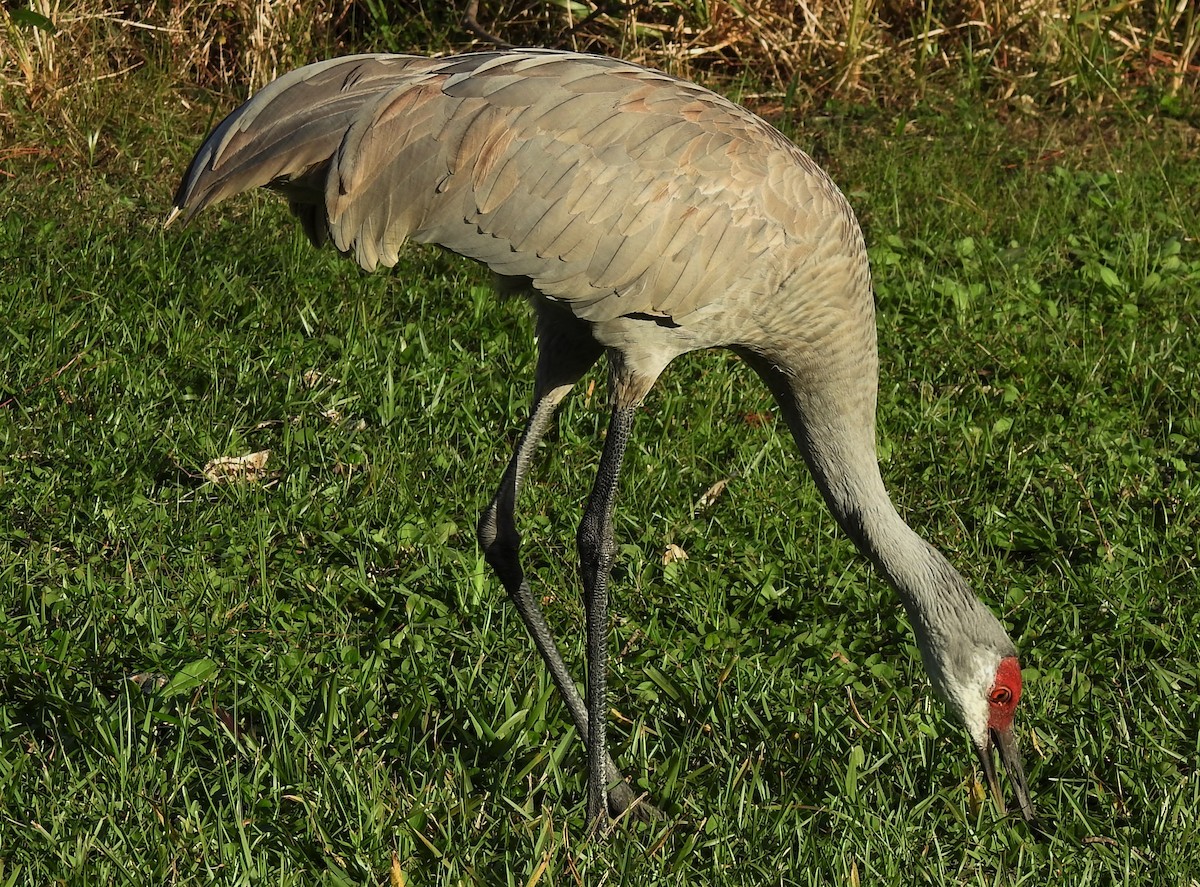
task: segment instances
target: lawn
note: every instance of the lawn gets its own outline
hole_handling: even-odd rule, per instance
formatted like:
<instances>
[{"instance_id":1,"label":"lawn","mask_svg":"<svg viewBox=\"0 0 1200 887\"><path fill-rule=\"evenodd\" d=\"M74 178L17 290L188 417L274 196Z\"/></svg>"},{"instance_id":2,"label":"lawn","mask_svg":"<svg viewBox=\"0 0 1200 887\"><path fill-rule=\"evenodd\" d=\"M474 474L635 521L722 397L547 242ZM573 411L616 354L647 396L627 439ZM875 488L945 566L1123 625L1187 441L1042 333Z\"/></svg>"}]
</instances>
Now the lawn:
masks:
<instances>
[{"instance_id":1,"label":"lawn","mask_svg":"<svg viewBox=\"0 0 1200 887\"><path fill-rule=\"evenodd\" d=\"M1200 877L1200 336L1200 138L1189 123L1114 102L1092 111L938 96L902 109L834 103L788 122L789 133L833 174L860 215L874 258L882 362L879 450L886 480L908 521L947 554L1004 620L1022 652L1025 692L1017 723L1044 838L982 799L969 743L931 696L910 629L893 595L833 524L758 380L729 353L694 355L672 365L637 418L616 516L620 554L613 581L612 729L621 766L670 815L666 822L621 826L605 843L586 838L582 747L544 669L476 546L473 523L497 483L529 404L534 350L528 309L492 296L485 272L452 256L411 246L395 270L368 276L330 251L314 252L278 202L265 193L225 204L185 228L161 228L176 179L228 97L181 92L146 70L122 79L119 95L66 128L28 118L23 151L4 152L0 203L0 884L890 884L1192 884ZM572 540L607 420L600 372L575 393L542 450L519 511L529 568L576 672L582 674L582 619ZM211 459L271 451L257 482L217 483L204 474ZM95 130L84 158L69 143ZM714 502L699 502L716 481L728 482ZM668 545L688 555L664 565Z\"/></svg>"}]
</instances>

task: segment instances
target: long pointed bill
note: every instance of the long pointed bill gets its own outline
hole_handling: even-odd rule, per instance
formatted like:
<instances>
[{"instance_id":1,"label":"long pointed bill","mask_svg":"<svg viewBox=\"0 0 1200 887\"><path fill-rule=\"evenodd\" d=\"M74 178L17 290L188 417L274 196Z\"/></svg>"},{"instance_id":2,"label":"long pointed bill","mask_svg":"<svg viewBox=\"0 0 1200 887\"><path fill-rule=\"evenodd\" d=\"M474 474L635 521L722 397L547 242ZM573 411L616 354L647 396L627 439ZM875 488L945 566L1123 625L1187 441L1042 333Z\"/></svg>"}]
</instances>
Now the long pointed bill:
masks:
<instances>
[{"instance_id":1,"label":"long pointed bill","mask_svg":"<svg viewBox=\"0 0 1200 887\"><path fill-rule=\"evenodd\" d=\"M1010 726L1003 729L989 729L985 743L976 746L976 752L995 802L1002 814L1007 812L993 756L993 749L998 753L1007 773L1025 821L1036 824L1036 815L1029 793L1027 783L1015 737Z\"/></svg>"}]
</instances>

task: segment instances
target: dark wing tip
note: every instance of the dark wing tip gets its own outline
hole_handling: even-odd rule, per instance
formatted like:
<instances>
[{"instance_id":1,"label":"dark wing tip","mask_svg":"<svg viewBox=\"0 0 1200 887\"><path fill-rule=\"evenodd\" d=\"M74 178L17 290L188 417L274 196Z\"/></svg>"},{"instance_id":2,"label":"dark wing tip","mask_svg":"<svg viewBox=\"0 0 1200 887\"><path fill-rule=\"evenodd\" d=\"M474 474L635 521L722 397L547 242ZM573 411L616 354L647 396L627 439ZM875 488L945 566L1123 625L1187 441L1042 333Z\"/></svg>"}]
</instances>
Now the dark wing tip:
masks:
<instances>
[{"instance_id":1,"label":"dark wing tip","mask_svg":"<svg viewBox=\"0 0 1200 887\"><path fill-rule=\"evenodd\" d=\"M163 226L168 227L180 216L185 224L208 203L208 189L199 187L211 162L214 151L213 147L214 141L220 138L222 128L217 128L206 140L193 157L177 188L172 200L172 208Z\"/></svg>"}]
</instances>

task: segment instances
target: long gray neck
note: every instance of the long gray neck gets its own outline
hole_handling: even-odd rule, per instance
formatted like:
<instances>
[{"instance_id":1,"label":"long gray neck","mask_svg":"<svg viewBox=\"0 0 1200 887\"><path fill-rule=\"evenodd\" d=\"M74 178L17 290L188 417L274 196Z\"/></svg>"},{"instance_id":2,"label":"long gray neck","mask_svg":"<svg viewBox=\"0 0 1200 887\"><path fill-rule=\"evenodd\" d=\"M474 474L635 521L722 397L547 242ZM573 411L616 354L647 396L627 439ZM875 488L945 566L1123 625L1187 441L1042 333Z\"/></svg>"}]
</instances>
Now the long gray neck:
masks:
<instances>
[{"instance_id":1,"label":"long gray neck","mask_svg":"<svg viewBox=\"0 0 1200 887\"><path fill-rule=\"evenodd\" d=\"M957 636L963 622L978 617L981 604L967 583L942 554L913 531L898 513L886 490L879 472L873 441L867 455L831 452L819 442L811 442L804 457L837 522L896 591L907 613L923 649L930 642L949 642L947 634Z\"/></svg>"},{"instance_id":2,"label":"long gray neck","mask_svg":"<svg viewBox=\"0 0 1200 887\"><path fill-rule=\"evenodd\" d=\"M989 656L1015 656L1016 650L1001 624L942 554L917 535L897 512L883 484L874 451L874 440L862 441L847 451L839 441L803 428L797 437L815 479L840 525L896 591L908 615L923 662L936 694L958 711L963 706L962 680L988 667Z\"/></svg>"},{"instance_id":3,"label":"long gray neck","mask_svg":"<svg viewBox=\"0 0 1200 887\"><path fill-rule=\"evenodd\" d=\"M896 590L912 624L928 668L932 649L946 650L982 622L985 634L994 635L999 645L1008 640L1003 629L945 557L917 535L898 514L882 481L875 451L875 379L847 376L823 386L802 385L802 380L750 354L747 359L769 385L816 482L839 525Z\"/></svg>"}]
</instances>

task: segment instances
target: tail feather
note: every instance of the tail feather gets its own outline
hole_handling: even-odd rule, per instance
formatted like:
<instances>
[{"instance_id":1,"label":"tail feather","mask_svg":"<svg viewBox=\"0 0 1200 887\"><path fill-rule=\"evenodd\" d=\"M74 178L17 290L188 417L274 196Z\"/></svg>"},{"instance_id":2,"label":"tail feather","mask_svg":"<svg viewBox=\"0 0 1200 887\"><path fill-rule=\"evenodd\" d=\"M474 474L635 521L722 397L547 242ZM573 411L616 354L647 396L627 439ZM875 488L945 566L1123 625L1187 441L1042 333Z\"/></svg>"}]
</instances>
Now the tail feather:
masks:
<instances>
[{"instance_id":1,"label":"tail feather","mask_svg":"<svg viewBox=\"0 0 1200 887\"><path fill-rule=\"evenodd\" d=\"M349 125L364 103L400 82L417 77L437 60L408 56L365 54L318 62L287 73L271 83L230 114L215 129L195 155L176 192L169 222L180 216L185 222L203 209L226 198L260 186L270 186L285 193L313 241L323 240L324 230L312 209L301 213L300 208L322 204L324 171L338 148Z\"/></svg>"}]
</instances>

